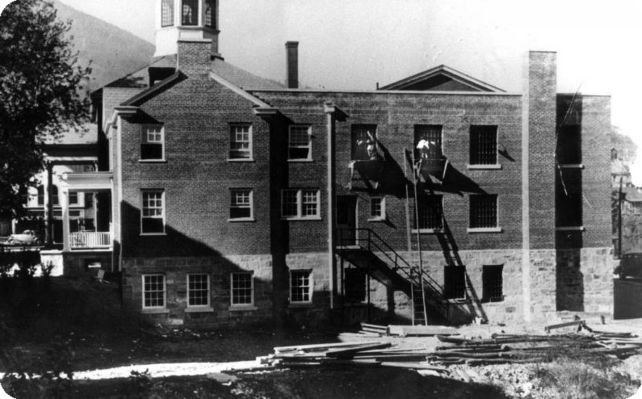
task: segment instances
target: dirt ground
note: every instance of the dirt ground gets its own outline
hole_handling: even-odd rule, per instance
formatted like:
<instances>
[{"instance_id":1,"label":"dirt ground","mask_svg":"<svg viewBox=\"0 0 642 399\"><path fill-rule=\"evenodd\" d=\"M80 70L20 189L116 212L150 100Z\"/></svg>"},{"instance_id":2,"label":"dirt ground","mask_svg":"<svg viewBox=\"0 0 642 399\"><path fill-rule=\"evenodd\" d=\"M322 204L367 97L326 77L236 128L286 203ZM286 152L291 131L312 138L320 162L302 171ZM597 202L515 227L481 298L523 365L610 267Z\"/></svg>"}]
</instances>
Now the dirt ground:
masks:
<instances>
[{"instance_id":1,"label":"dirt ground","mask_svg":"<svg viewBox=\"0 0 642 399\"><path fill-rule=\"evenodd\" d=\"M265 326L241 330L194 331L182 328L170 330L157 328L139 319L138 315L122 314L116 286L81 280L55 280L43 295L5 299L0 305L0 371L23 371L29 373L41 373L46 370L79 371L121 366L181 362L223 362L249 360L272 353L274 346L362 340L388 341L399 347L432 349L439 344L435 337L404 337L357 338L340 334L337 330L314 331L297 328L278 330ZM69 386L62 384L63 394L57 397L84 398L322 398L534 398L626 398L638 389L642 375L642 355L622 361L609 360L591 365L577 359L567 359L556 365L508 365L477 367L455 366L447 377L423 376L413 371L394 369L357 367L283 370L266 373L236 373L232 375L211 374L195 377L169 377L154 379L142 372L132 373L129 378L101 381L75 381ZM474 325L459 328L460 333L467 337L488 337L494 332L543 334L542 324L523 324L518 326ZM602 322L599 318L587 318L589 326L606 331L630 331L642 336L642 320ZM590 393L583 396L562 396L549 390L557 384L580 387ZM18 382L9 387L3 381L3 386L25 394L19 397L54 397L32 392ZM555 367L578 371L571 376L556 371ZM589 380L603 381L615 382L590 385ZM49 380L45 383L57 385L60 381ZM51 387L46 385L43 390L49 392Z\"/></svg>"}]
</instances>

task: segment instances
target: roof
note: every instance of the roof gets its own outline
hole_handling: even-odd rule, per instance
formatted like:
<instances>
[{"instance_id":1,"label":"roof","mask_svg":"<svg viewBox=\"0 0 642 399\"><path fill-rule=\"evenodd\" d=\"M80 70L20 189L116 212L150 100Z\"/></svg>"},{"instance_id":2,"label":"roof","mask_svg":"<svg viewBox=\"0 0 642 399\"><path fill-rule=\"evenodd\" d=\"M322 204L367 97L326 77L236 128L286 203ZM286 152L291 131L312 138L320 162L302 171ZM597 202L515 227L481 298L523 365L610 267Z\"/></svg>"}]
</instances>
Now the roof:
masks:
<instances>
[{"instance_id":1,"label":"roof","mask_svg":"<svg viewBox=\"0 0 642 399\"><path fill-rule=\"evenodd\" d=\"M432 91L460 91L505 92L501 89L456 70L445 65L440 65L387 85L380 88L380 90L409 90Z\"/></svg>"}]
</instances>

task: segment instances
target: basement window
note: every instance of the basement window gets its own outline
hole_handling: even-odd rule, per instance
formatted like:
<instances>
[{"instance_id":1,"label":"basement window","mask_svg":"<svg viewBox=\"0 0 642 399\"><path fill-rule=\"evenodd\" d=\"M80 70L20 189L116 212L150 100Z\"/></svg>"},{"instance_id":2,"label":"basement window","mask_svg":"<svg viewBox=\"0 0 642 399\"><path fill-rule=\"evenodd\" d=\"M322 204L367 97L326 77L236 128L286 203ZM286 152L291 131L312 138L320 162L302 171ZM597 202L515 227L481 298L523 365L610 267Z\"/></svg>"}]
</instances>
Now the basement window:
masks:
<instances>
[{"instance_id":1,"label":"basement window","mask_svg":"<svg viewBox=\"0 0 642 399\"><path fill-rule=\"evenodd\" d=\"M140 161L164 161L164 125L143 125L141 128L141 146Z\"/></svg>"},{"instance_id":2,"label":"basement window","mask_svg":"<svg viewBox=\"0 0 642 399\"><path fill-rule=\"evenodd\" d=\"M231 306L252 306L254 303L254 299L253 292L254 294L253 276L251 272L239 272L235 273L231 273Z\"/></svg>"},{"instance_id":3,"label":"basement window","mask_svg":"<svg viewBox=\"0 0 642 399\"><path fill-rule=\"evenodd\" d=\"M188 292L188 307L209 307L210 303L210 278L208 274L188 274L187 278Z\"/></svg>"},{"instance_id":4,"label":"basement window","mask_svg":"<svg viewBox=\"0 0 642 399\"><path fill-rule=\"evenodd\" d=\"M345 287L345 300L349 303L361 303L366 301L366 292L367 276L364 270L359 268L347 268L345 271L344 281Z\"/></svg>"},{"instance_id":5,"label":"basement window","mask_svg":"<svg viewBox=\"0 0 642 399\"><path fill-rule=\"evenodd\" d=\"M312 270L290 270L290 301L292 304L303 303L312 303Z\"/></svg>"},{"instance_id":6,"label":"basement window","mask_svg":"<svg viewBox=\"0 0 642 399\"><path fill-rule=\"evenodd\" d=\"M312 160L311 143L311 127L309 126L294 125L289 127L288 152L288 160L293 161L308 161Z\"/></svg>"},{"instance_id":7,"label":"basement window","mask_svg":"<svg viewBox=\"0 0 642 399\"><path fill-rule=\"evenodd\" d=\"M470 127L470 165L497 165L497 126L487 126L475 125Z\"/></svg>"},{"instance_id":8,"label":"basement window","mask_svg":"<svg viewBox=\"0 0 642 399\"><path fill-rule=\"evenodd\" d=\"M482 269L482 302L499 302L503 301L503 278L502 273L503 269L503 265L484 265Z\"/></svg>"},{"instance_id":9,"label":"basement window","mask_svg":"<svg viewBox=\"0 0 642 399\"><path fill-rule=\"evenodd\" d=\"M444 297L447 299L466 299L466 270L465 266L444 266Z\"/></svg>"},{"instance_id":10,"label":"basement window","mask_svg":"<svg viewBox=\"0 0 642 399\"><path fill-rule=\"evenodd\" d=\"M160 274L142 275L143 295L143 309L156 309L165 308L166 298L166 291L165 276Z\"/></svg>"}]
</instances>

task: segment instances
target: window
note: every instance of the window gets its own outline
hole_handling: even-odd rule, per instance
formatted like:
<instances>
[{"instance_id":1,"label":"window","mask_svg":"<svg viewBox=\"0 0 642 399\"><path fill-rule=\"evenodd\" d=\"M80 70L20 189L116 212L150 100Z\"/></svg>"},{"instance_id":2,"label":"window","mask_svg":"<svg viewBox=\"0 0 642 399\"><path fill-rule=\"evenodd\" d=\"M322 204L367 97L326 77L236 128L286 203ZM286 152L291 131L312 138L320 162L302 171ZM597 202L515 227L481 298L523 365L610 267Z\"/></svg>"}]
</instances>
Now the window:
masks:
<instances>
[{"instance_id":1,"label":"window","mask_svg":"<svg viewBox=\"0 0 642 399\"><path fill-rule=\"evenodd\" d=\"M386 220L385 202L385 197L370 197L370 213L369 220Z\"/></svg>"},{"instance_id":2,"label":"window","mask_svg":"<svg viewBox=\"0 0 642 399\"><path fill-rule=\"evenodd\" d=\"M189 26L198 25L198 0L182 0L182 25Z\"/></svg>"},{"instance_id":3,"label":"window","mask_svg":"<svg viewBox=\"0 0 642 399\"><path fill-rule=\"evenodd\" d=\"M248 220L253 218L253 193L251 189L231 189L230 192L231 196L230 213L230 220Z\"/></svg>"},{"instance_id":4,"label":"window","mask_svg":"<svg viewBox=\"0 0 642 399\"><path fill-rule=\"evenodd\" d=\"M557 159L559 164L581 164L582 160L581 141L581 130L579 125L566 125L559 128L557 147Z\"/></svg>"},{"instance_id":5,"label":"window","mask_svg":"<svg viewBox=\"0 0 642 399\"><path fill-rule=\"evenodd\" d=\"M157 275L143 275L143 308L165 308L166 290L165 283L165 276L156 274Z\"/></svg>"},{"instance_id":6,"label":"window","mask_svg":"<svg viewBox=\"0 0 642 399\"><path fill-rule=\"evenodd\" d=\"M345 271L345 298L346 302L359 303L366 301L366 292L367 276L364 270L359 268L347 268Z\"/></svg>"},{"instance_id":7,"label":"window","mask_svg":"<svg viewBox=\"0 0 642 399\"><path fill-rule=\"evenodd\" d=\"M320 219L320 191L316 189L289 189L282 191L282 217L289 219Z\"/></svg>"},{"instance_id":8,"label":"window","mask_svg":"<svg viewBox=\"0 0 642 399\"><path fill-rule=\"evenodd\" d=\"M140 160L164 160L164 129L163 125L143 125L141 131L141 149Z\"/></svg>"},{"instance_id":9,"label":"window","mask_svg":"<svg viewBox=\"0 0 642 399\"><path fill-rule=\"evenodd\" d=\"M419 230L439 230L443 228L443 195L429 195L427 196L421 196L424 198L419 198L418 203L418 226Z\"/></svg>"},{"instance_id":10,"label":"window","mask_svg":"<svg viewBox=\"0 0 642 399\"><path fill-rule=\"evenodd\" d=\"M252 152L252 129L250 124L234 124L230 126L230 147L229 158L236 160L251 160L253 155Z\"/></svg>"},{"instance_id":11,"label":"window","mask_svg":"<svg viewBox=\"0 0 642 399\"><path fill-rule=\"evenodd\" d=\"M231 305L253 305L254 301L253 294L253 277L252 273L246 272L242 272L240 273L231 273Z\"/></svg>"},{"instance_id":12,"label":"window","mask_svg":"<svg viewBox=\"0 0 642 399\"><path fill-rule=\"evenodd\" d=\"M307 126L294 125L289 127L288 156L288 160L312 160L311 147L311 127Z\"/></svg>"},{"instance_id":13,"label":"window","mask_svg":"<svg viewBox=\"0 0 642 399\"><path fill-rule=\"evenodd\" d=\"M79 203L79 199L78 192L69 192L69 205L78 205Z\"/></svg>"},{"instance_id":14,"label":"window","mask_svg":"<svg viewBox=\"0 0 642 399\"><path fill-rule=\"evenodd\" d=\"M466 270L465 266L444 266L444 295L446 299L462 299L466 298Z\"/></svg>"},{"instance_id":15,"label":"window","mask_svg":"<svg viewBox=\"0 0 642 399\"><path fill-rule=\"evenodd\" d=\"M484 265L482 269L482 302L496 302L503 301L503 279L502 275L503 265Z\"/></svg>"},{"instance_id":16,"label":"window","mask_svg":"<svg viewBox=\"0 0 642 399\"><path fill-rule=\"evenodd\" d=\"M471 126L470 131L470 165L497 165L497 126Z\"/></svg>"},{"instance_id":17,"label":"window","mask_svg":"<svg viewBox=\"0 0 642 399\"><path fill-rule=\"evenodd\" d=\"M292 270L290 273L290 303L310 303L312 296L312 270Z\"/></svg>"},{"instance_id":18,"label":"window","mask_svg":"<svg viewBox=\"0 0 642 399\"><path fill-rule=\"evenodd\" d=\"M418 160L422 155L417 147L421 140L425 140L429 146L424 156L429 160L440 160L442 157L442 125L415 125L414 136L414 145L415 159Z\"/></svg>"},{"instance_id":19,"label":"window","mask_svg":"<svg viewBox=\"0 0 642 399\"><path fill-rule=\"evenodd\" d=\"M160 234L164 233L164 220L165 216L164 201L164 192L157 190L142 191L142 206L141 229L141 234Z\"/></svg>"},{"instance_id":20,"label":"window","mask_svg":"<svg viewBox=\"0 0 642 399\"><path fill-rule=\"evenodd\" d=\"M210 279L208 274L188 274L187 278L188 290L188 307L197 306L206 307L210 305Z\"/></svg>"},{"instance_id":21,"label":"window","mask_svg":"<svg viewBox=\"0 0 642 399\"><path fill-rule=\"evenodd\" d=\"M216 29L216 0L205 0L205 8L204 12L205 18L205 26Z\"/></svg>"},{"instance_id":22,"label":"window","mask_svg":"<svg viewBox=\"0 0 642 399\"><path fill-rule=\"evenodd\" d=\"M376 147L377 133L377 125L371 124L357 124L352 125L351 136L351 160L365 160L376 159L378 155Z\"/></svg>"},{"instance_id":23,"label":"window","mask_svg":"<svg viewBox=\"0 0 642 399\"><path fill-rule=\"evenodd\" d=\"M37 191L37 205L40 206L44 206L44 190L45 192L44 186L40 185L42 186L38 186Z\"/></svg>"},{"instance_id":24,"label":"window","mask_svg":"<svg viewBox=\"0 0 642 399\"><path fill-rule=\"evenodd\" d=\"M472 229L497 228L497 195L471 195L470 198L469 227Z\"/></svg>"},{"instance_id":25,"label":"window","mask_svg":"<svg viewBox=\"0 0 642 399\"><path fill-rule=\"evenodd\" d=\"M174 26L174 0L162 0L161 11L161 26L163 27Z\"/></svg>"}]
</instances>

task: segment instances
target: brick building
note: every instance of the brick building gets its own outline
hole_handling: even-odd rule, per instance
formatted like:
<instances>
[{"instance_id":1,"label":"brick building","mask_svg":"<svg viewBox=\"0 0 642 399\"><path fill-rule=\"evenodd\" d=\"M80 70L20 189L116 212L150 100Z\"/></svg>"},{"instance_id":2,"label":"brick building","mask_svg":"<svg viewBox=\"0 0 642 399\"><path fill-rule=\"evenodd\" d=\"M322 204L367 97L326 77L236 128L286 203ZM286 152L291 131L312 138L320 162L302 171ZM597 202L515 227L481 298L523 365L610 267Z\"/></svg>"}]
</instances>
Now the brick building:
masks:
<instances>
[{"instance_id":1,"label":"brick building","mask_svg":"<svg viewBox=\"0 0 642 399\"><path fill-rule=\"evenodd\" d=\"M222 325L276 320L313 323L329 320L346 323L364 319L404 322L463 322L478 318L492 321L533 320L564 310L612 314L612 288L609 151L603 144L610 129L610 97L556 93L556 53L529 52L523 93L509 93L442 65L372 91L332 91L298 88L297 42L287 42L287 85L263 79L226 63L218 52L218 9L216 0L162 0L157 7L157 53L148 67L109 84L94 93L100 141L99 168L111 177L113 251L112 268L122 272L123 298L132 307L168 323Z\"/></svg>"}]
</instances>

